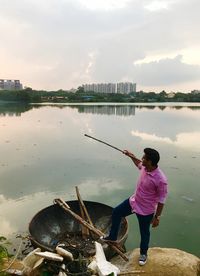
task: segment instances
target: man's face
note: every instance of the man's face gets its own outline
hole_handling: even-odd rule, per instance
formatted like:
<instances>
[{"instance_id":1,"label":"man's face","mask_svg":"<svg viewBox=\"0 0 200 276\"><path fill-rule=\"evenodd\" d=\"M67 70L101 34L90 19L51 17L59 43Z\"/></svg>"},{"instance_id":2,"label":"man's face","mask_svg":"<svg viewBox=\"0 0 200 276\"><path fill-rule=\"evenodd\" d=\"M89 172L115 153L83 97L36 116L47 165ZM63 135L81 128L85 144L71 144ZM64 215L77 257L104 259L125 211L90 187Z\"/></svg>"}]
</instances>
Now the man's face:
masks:
<instances>
[{"instance_id":1,"label":"man's face","mask_svg":"<svg viewBox=\"0 0 200 276\"><path fill-rule=\"evenodd\" d=\"M142 165L146 167L149 167L147 166L151 165L151 161L147 159L149 158L146 157L146 154L144 154L142 158Z\"/></svg>"}]
</instances>

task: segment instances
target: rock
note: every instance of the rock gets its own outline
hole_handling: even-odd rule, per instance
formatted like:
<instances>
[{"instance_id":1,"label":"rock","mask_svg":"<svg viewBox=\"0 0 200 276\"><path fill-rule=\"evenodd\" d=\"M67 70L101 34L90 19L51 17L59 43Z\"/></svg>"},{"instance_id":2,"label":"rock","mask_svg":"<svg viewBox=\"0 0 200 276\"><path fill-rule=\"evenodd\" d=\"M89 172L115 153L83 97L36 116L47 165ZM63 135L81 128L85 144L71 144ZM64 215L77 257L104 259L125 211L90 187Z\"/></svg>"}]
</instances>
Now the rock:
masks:
<instances>
[{"instance_id":1,"label":"rock","mask_svg":"<svg viewBox=\"0 0 200 276\"><path fill-rule=\"evenodd\" d=\"M133 275L139 275L158 276L200 276L200 259L193 255L183 251L177 249L169 248L162 248L157 247L153 248L150 248L148 252L148 260L144 267L139 266L138 261L139 253L139 249L134 250L126 253L129 260L127 263L118 256L111 259L111 263L118 266L121 272L128 272L122 274L129 276L131 271L138 271L138 274Z\"/></svg>"}]
</instances>

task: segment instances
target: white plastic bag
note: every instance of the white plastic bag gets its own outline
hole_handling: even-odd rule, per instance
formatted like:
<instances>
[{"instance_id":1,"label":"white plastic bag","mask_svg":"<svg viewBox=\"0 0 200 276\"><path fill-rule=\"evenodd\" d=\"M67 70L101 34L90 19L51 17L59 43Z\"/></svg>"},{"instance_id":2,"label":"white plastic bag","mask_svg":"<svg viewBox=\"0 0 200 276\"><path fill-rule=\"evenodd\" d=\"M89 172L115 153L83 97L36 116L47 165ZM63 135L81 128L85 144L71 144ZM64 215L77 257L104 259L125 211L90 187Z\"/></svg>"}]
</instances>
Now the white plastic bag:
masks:
<instances>
[{"instance_id":1,"label":"white plastic bag","mask_svg":"<svg viewBox=\"0 0 200 276\"><path fill-rule=\"evenodd\" d=\"M23 267L24 265L23 274L27 275L32 271L34 270L41 265L44 260L44 258L40 256L37 256L36 253L40 253L41 251L41 249L40 248L36 248L36 249L30 252L22 261Z\"/></svg>"},{"instance_id":2,"label":"white plastic bag","mask_svg":"<svg viewBox=\"0 0 200 276\"><path fill-rule=\"evenodd\" d=\"M104 253L103 248L101 244L97 242L95 242L96 253L94 259L90 265L87 267L94 269L92 270L97 272L99 276L104 276L108 275L112 273L115 275L119 274L120 272L119 268L114 265L106 260L105 254Z\"/></svg>"}]
</instances>

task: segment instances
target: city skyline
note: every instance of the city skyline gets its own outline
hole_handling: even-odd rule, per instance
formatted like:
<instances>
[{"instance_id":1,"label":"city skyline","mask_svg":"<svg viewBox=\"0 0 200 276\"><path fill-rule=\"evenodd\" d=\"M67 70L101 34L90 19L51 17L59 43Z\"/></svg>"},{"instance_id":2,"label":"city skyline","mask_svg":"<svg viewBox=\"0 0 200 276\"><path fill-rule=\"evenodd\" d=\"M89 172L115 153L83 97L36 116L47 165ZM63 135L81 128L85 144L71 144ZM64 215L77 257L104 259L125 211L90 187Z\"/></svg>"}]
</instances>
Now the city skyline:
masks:
<instances>
[{"instance_id":1,"label":"city skyline","mask_svg":"<svg viewBox=\"0 0 200 276\"><path fill-rule=\"evenodd\" d=\"M82 86L85 92L89 92L91 91L99 93L118 93L127 94L131 92L136 92L136 83L128 82L122 82L118 83L101 83L83 84Z\"/></svg>"},{"instance_id":2,"label":"city skyline","mask_svg":"<svg viewBox=\"0 0 200 276\"><path fill-rule=\"evenodd\" d=\"M0 90L21 90L23 89L23 85L21 84L20 80L16 80L15 78L14 80L8 79L0 79Z\"/></svg>"},{"instance_id":3,"label":"city skyline","mask_svg":"<svg viewBox=\"0 0 200 276\"><path fill-rule=\"evenodd\" d=\"M24 86L39 90L68 90L79 87L84 83L98 83L135 82L138 90L159 92L163 90L167 92L175 91L188 92L200 88L200 39L198 27L200 23L199 12L200 4L199 0L114 0L41 0L18 0L12 1L0 0L1 7L0 12L0 28L1 34L0 53L1 79L20 79Z\"/></svg>"}]
</instances>

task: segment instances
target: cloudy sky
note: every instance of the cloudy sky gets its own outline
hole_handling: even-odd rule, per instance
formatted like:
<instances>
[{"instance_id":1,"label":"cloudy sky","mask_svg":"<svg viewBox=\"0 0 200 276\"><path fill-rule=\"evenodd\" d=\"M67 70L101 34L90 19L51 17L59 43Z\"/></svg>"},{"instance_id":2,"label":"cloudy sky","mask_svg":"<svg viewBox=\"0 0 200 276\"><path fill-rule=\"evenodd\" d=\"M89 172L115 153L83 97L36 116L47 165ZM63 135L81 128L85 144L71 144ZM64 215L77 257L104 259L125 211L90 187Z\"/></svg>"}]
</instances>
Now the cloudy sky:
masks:
<instances>
[{"instance_id":1,"label":"cloudy sky","mask_svg":"<svg viewBox=\"0 0 200 276\"><path fill-rule=\"evenodd\" d=\"M189 92L193 89L200 89L200 14L200 0L75 0L0 0L0 78L9 79L20 79L22 83L35 89L41 89L52 90L76 88L80 85L85 83L130 81L137 83L137 90L152 91L158 92L164 89L168 92L173 91Z\"/></svg>"}]
</instances>

